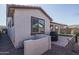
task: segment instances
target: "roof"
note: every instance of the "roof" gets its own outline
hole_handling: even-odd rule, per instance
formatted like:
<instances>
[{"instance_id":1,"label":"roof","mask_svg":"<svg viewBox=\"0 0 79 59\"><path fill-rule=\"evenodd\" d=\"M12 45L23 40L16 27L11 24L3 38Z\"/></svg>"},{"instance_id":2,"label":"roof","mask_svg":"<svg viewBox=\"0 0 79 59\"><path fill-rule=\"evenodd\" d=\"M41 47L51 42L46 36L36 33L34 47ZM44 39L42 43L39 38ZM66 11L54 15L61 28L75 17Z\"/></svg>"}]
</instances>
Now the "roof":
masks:
<instances>
[{"instance_id":1,"label":"roof","mask_svg":"<svg viewBox=\"0 0 79 59\"><path fill-rule=\"evenodd\" d=\"M50 23L60 25L67 26L69 25L57 23L56 22L52 22Z\"/></svg>"},{"instance_id":2,"label":"roof","mask_svg":"<svg viewBox=\"0 0 79 59\"><path fill-rule=\"evenodd\" d=\"M35 6L31 6L19 5L15 5L13 4L9 5L8 3L7 8L9 11L9 8L13 8L24 9L38 9L44 13L50 20L51 22L53 19L40 7ZM7 14L8 16L8 13Z\"/></svg>"}]
</instances>

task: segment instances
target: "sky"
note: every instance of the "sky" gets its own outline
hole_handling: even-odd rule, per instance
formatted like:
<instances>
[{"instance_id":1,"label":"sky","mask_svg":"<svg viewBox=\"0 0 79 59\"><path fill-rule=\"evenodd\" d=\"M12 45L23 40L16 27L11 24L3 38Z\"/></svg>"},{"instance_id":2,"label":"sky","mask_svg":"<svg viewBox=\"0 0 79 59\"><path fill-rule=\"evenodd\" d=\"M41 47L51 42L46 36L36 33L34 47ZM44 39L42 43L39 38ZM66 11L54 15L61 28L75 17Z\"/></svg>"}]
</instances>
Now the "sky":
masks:
<instances>
[{"instance_id":1,"label":"sky","mask_svg":"<svg viewBox=\"0 0 79 59\"><path fill-rule=\"evenodd\" d=\"M41 4L39 5L33 5L35 6L39 6L43 8L48 15L52 18L54 22L65 24L70 25L79 25L79 5L77 4ZM0 25L6 25L6 5L4 5L0 4Z\"/></svg>"},{"instance_id":2,"label":"sky","mask_svg":"<svg viewBox=\"0 0 79 59\"><path fill-rule=\"evenodd\" d=\"M6 25L6 5L0 4L0 25Z\"/></svg>"},{"instance_id":3,"label":"sky","mask_svg":"<svg viewBox=\"0 0 79 59\"><path fill-rule=\"evenodd\" d=\"M79 23L79 5L75 4L77 5L73 4L73 5L68 4L70 5L66 4L59 4L61 5L57 4L55 5L51 4L53 5L50 4L48 5L42 5L42 7L43 7L45 11L47 11L48 14L52 17L54 22L56 22L69 25L78 25Z\"/></svg>"}]
</instances>

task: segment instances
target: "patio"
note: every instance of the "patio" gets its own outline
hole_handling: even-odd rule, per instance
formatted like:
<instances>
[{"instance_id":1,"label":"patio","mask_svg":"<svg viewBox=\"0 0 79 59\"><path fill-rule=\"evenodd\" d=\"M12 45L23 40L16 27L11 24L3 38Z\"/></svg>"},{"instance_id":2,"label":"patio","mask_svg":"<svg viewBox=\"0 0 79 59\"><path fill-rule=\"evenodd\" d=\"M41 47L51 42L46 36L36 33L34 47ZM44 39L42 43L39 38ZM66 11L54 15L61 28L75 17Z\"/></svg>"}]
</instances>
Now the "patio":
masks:
<instances>
[{"instance_id":1,"label":"patio","mask_svg":"<svg viewBox=\"0 0 79 59\"><path fill-rule=\"evenodd\" d=\"M24 55L24 49L23 48L17 49L15 49L12 43L9 39L7 35L3 35L3 36L0 40L0 55ZM51 44L52 49L44 53L43 55L79 55L79 48L78 44L74 44L72 49L69 49L65 47L60 46L53 44Z\"/></svg>"},{"instance_id":2,"label":"patio","mask_svg":"<svg viewBox=\"0 0 79 59\"><path fill-rule=\"evenodd\" d=\"M75 42L75 38L66 36L59 36L59 40L56 42L52 42L51 45L51 50L48 51L43 54L47 55L79 55L79 44Z\"/></svg>"},{"instance_id":3,"label":"patio","mask_svg":"<svg viewBox=\"0 0 79 59\"><path fill-rule=\"evenodd\" d=\"M15 49L11 41L7 35L3 35L2 39L1 37L0 40L0 55L23 55L24 53L23 52L23 48L17 49Z\"/></svg>"},{"instance_id":4,"label":"patio","mask_svg":"<svg viewBox=\"0 0 79 59\"><path fill-rule=\"evenodd\" d=\"M56 45L52 44L52 49L44 53L43 55L79 55L79 47L78 49L74 48L73 50L68 50L67 48ZM75 51L76 50L78 51Z\"/></svg>"}]
</instances>

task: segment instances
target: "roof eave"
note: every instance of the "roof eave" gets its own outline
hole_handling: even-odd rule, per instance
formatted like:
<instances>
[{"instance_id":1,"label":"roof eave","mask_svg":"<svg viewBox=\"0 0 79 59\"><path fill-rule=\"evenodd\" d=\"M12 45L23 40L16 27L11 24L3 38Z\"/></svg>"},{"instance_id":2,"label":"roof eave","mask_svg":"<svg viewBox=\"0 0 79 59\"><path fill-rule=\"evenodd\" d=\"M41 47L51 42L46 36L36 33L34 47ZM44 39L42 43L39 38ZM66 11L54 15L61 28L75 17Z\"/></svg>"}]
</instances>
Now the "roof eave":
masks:
<instances>
[{"instance_id":1,"label":"roof eave","mask_svg":"<svg viewBox=\"0 0 79 59\"><path fill-rule=\"evenodd\" d=\"M16 5L12 4L12 5L7 4L7 16L9 12L9 10L8 12L9 8L15 8L28 9L38 9L42 11L50 20L50 22L54 20L44 11L41 7L31 6L20 5Z\"/></svg>"}]
</instances>

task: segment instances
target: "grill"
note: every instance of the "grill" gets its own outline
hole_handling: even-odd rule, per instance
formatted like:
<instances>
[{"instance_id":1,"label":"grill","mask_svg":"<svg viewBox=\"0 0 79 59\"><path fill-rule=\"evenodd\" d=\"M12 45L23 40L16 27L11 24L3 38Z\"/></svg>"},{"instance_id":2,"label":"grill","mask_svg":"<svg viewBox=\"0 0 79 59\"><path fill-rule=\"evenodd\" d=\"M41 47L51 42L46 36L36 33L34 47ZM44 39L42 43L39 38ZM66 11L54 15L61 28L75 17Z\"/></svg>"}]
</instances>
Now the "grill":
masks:
<instances>
[{"instance_id":1,"label":"grill","mask_svg":"<svg viewBox=\"0 0 79 59\"><path fill-rule=\"evenodd\" d=\"M51 40L52 41L58 41L58 36L57 32L50 32Z\"/></svg>"}]
</instances>

